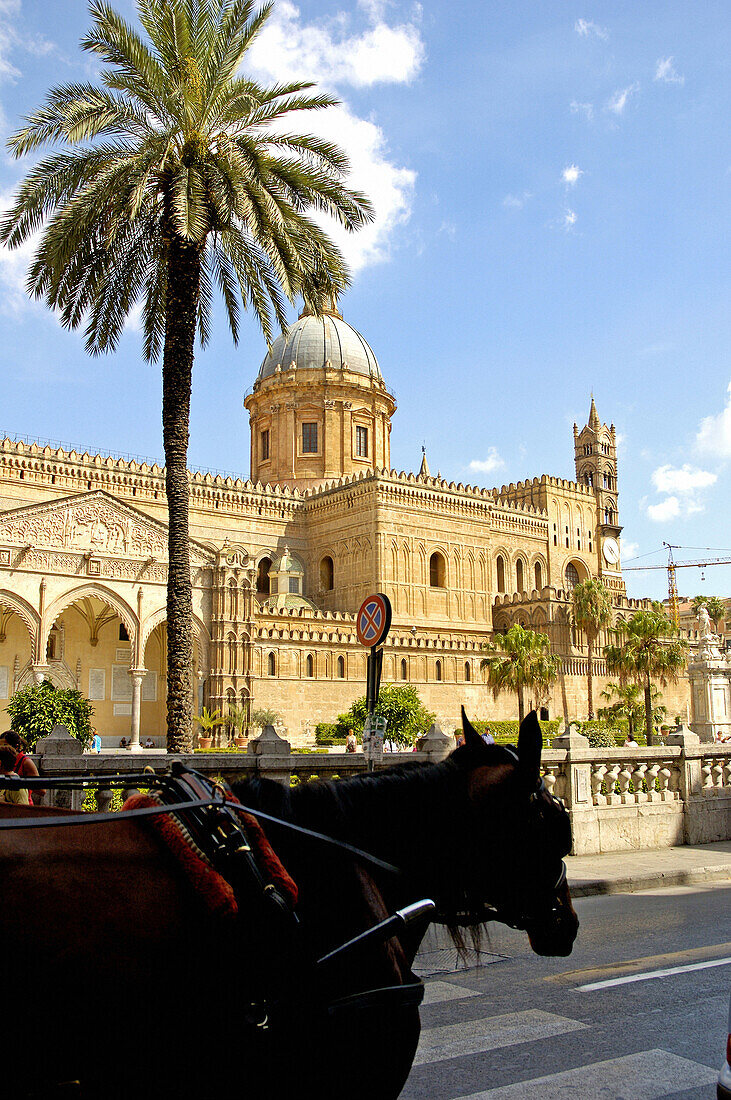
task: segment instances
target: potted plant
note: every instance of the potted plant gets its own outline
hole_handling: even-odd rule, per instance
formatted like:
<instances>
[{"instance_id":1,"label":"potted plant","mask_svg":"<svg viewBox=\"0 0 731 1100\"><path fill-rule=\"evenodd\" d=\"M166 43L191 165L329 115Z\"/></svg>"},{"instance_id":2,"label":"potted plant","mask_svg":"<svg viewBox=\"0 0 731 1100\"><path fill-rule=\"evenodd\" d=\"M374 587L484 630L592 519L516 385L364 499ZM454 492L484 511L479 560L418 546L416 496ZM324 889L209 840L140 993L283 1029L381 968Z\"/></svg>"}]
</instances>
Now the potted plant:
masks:
<instances>
[{"instance_id":1,"label":"potted plant","mask_svg":"<svg viewBox=\"0 0 731 1100\"><path fill-rule=\"evenodd\" d=\"M233 741L236 746L242 748L246 746L246 738L244 731L247 721L247 715L246 711L243 707L235 706L230 706L228 713L228 722L233 732Z\"/></svg>"},{"instance_id":2,"label":"potted plant","mask_svg":"<svg viewBox=\"0 0 731 1100\"><path fill-rule=\"evenodd\" d=\"M214 730L227 721L221 715L219 709L211 712L205 707L203 707L200 715L194 717L194 722L198 724L200 728L200 732L198 738L198 747L202 749L206 749L211 747Z\"/></svg>"}]
</instances>

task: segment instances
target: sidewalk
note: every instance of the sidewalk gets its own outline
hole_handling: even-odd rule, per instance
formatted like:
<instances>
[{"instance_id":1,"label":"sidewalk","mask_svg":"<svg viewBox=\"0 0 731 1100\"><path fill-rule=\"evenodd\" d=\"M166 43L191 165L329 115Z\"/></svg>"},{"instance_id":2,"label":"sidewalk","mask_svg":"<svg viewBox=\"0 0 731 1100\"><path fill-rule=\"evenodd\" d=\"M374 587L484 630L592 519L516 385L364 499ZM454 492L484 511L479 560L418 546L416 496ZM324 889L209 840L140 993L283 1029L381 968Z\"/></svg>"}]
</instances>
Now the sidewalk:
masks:
<instances>
[{"instance_id":1,"label":"sidewalk","mask_svg":"<svg viewBox=\"0 0 731 1100\"><path fill-rule=\"evenodd\" d=\"M731 841L720 841L705 845L683 846L664 849L619 852L585 856L570 856L566 858L567 872L571 893L574 898L593 895L641 891L645 889L731 880Z\"/></svg>"}]
</instances>

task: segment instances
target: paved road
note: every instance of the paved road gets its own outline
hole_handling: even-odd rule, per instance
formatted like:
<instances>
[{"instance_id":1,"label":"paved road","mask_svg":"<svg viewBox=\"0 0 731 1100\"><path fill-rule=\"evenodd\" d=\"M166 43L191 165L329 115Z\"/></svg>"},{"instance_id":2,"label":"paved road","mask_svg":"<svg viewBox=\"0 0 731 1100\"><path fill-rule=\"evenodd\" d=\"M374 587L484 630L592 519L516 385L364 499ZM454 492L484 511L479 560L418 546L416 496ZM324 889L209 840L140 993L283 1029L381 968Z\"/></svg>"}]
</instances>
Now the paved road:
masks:
<instances>
[{"instance_id":1,"label":"paved road","mask_svg":"<svg viewBox=\"0 0 731 1100\"><path fill-rule=\"evenodd\" d=\"M731 889L725 884L579 899L576 906L581 922L578 945L567 960L543 960L532 954L522 934L492 925L489 962L479 969L436 973L427 979L426 1003L422 1010L422 1040L402 1100L522 1100L529 1097L544 1100L711 1100L715 1095L715 1081L723 1050L731 975ZM446 963L445 952L420 957L425 971ZM653 971L665 972L662 978L628 980Z\"/></svg>"}]
</instances>

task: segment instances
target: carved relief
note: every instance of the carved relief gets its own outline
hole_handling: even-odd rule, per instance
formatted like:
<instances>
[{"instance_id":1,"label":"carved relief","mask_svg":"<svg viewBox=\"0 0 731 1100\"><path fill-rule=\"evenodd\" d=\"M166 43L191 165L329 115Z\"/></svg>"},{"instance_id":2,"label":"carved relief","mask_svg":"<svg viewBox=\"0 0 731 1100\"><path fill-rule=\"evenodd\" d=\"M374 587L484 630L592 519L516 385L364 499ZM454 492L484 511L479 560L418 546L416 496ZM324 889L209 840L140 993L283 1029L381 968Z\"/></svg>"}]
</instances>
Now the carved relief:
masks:
<instances>
[{"instance_id":1,"label":"carved relief","mask_svg":"<svg viewBox=\"0 0 731 1100\"><path fill-rule=\"evenodd\" d=\"M74 549L93 554L121 556L140 559L152 558L165 560L167 556L167 528L142 516L133 509L122 506L103 492L99 491L79 498L41 506L31 506L7 515L0 523L0 540L29 545L34 550L39 548ZM197 564L208 563L209 555L191 543L191 558ZM26 562L36 564L31 550Z\"/></svg>"}]
</instances>

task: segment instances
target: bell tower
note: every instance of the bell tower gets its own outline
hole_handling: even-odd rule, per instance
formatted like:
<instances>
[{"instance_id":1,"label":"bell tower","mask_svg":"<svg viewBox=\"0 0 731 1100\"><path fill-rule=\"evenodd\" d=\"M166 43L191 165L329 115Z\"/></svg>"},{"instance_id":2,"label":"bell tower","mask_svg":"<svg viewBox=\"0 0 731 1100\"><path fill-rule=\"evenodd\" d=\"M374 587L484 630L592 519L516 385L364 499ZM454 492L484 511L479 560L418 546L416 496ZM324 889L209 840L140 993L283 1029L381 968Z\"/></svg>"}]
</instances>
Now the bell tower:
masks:
<instances>
[{"instance_id":1,"label":"bell tower","mask_svg":"<svg viewBox=\"0 0 731 1100\"><path fill-rule=\"evenodd\" d=\"M601 557L604 570L611 572L619 572L619 548L618 539L622 529L619 523L618 506L618 476L615 426L603 424L600 420L592 394L588 423L579 431L577 424L573 425L576 477L578 484L594 491L597 509L597 532L602 550Z\"/></svg>"}]
</instances>

